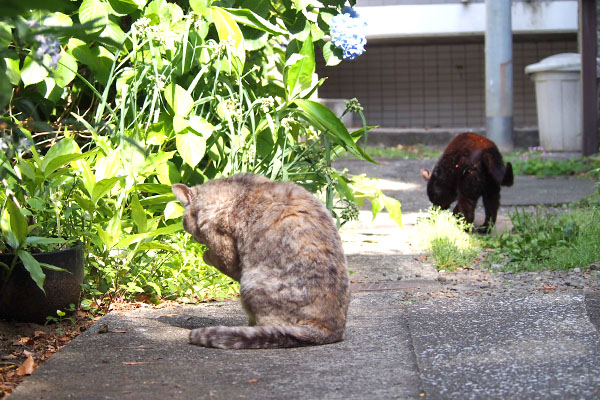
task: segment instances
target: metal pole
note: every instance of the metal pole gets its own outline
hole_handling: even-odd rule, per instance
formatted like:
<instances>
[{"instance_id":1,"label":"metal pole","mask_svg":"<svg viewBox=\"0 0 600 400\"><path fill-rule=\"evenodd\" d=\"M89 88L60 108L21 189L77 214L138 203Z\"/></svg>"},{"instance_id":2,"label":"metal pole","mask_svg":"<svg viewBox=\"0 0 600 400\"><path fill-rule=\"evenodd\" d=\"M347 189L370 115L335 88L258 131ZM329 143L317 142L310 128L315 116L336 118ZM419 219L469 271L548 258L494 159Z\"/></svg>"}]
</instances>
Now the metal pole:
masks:
<instances>
[{"instance_id":1,"label":"metal pole","mask_svg":"<svg viewBox=\"0 0 600 400\"><path fill-rule=\"evenodd\" d=\"M597 99L597 58L596 4L596 0L579 0L580 49L582 62L581 75L582 125L582 152L584 156L589 156L598 152L598 122Z\"/></svg>"},{"instance_id":2,"label":"metal pole","mask_svg":"<svg viewBox=\"0 0 600 400\"><path fill-rule=\"evenodd\" d=\"M494 141L502 152L509 152L514 148L513 137L513 65L512 42L511 13L511 0L486 0L485 66L486 92L486 114L487 136L490 140Z\"/></svg>"}]
</instances>

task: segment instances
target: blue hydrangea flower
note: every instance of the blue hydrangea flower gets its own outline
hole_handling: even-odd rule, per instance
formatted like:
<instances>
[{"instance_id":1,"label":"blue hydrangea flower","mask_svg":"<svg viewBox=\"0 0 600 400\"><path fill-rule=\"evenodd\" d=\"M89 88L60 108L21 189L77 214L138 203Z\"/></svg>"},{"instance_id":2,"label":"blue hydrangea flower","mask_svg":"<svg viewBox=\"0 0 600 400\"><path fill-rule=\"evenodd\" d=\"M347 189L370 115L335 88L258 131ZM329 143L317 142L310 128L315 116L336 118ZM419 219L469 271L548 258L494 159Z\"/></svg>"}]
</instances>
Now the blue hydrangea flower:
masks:
<instances>
[{"instance_id":1,"label":"blue hydrangea flower","mask_svg":"<svg viewBox=\"0 0 600 400\"><path fill-rule=\"evenodd\" d=\"M35 40L39 42L39 46L36 52L37 57L41 60L46 53L51 56L50 68L56 69L60 59L61 47L59 40L54 37L50 35L36 35Z\"/></svg>"},{"instance_id":2,"label":"blue hydrangea flower","mask_svg":"<svg viewBox=\"0 0 600 400\"><path fill-rule=\"evenodd\" d=\"M332 43L343 51L343 58L347 60L355 59L365 51L366 38L365 36L366 22L362 20L357 12L352 8L347 6L342 9L342 14L337 15L332 18L330 26L330 30Z\"/></svg>"}]
</instances>

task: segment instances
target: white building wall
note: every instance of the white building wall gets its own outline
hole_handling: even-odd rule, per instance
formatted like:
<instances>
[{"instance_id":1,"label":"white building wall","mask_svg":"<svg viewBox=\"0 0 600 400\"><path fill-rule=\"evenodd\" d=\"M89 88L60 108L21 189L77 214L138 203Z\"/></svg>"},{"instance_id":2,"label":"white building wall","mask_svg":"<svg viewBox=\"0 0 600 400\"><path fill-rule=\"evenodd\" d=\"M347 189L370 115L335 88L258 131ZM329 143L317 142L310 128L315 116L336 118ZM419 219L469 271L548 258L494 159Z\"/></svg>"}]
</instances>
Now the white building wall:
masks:
<instances>
[{"instance_id":1,"label":"white building wall","mask_svg":"<svg viewBox=\"0 0 600 400\"><path fill-rule=\"evenodd\" d=\"M466 128L478 130L485 126L484 45L484 2L470 0L466 6L460 1L424 0L415 5L418 0L404 1L358 0L357 9L362 16L385 15L388 22L377 19L369 34L366 53L352 61L343 61L341 65L334 68L325 67L320 59L318 74L329 78L319 90L319 96L326 98L357 98L364 107L368 124L391 128ZM518 128L537 126L536 103L533 81L524 72L524 67L556 53L577 52L577 1L513 1L513 26L520 30L514 37L513 51L514 93L514 126ZM550 23L556 13L563 13L562 21ZM389 4L381 7L370 7L377 2ZM397 32L392 35L388 28L393 24ZM529 12L522 12L525 6ZM353 121L358 126L359 119Z\"/></svg>"}]
</instances>

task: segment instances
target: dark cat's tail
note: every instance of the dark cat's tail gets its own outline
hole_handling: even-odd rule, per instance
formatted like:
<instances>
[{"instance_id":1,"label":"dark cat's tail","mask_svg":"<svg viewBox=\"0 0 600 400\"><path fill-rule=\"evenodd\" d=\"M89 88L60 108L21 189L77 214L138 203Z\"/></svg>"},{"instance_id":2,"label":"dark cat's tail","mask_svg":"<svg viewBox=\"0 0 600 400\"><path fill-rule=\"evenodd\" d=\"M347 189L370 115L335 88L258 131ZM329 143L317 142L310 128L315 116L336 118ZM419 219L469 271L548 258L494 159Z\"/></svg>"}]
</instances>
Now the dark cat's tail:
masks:
<instances>
[{"instance_id":1,"label":"dark cat's tail","mask_svg":"<svg viewBox=\"0 0 600 400\"><path fill-rule=\"evenodd\" d=\"M506 170L503 179L501 183L502 186L512 186L514 182L514 179L512 166L510 162L507 162L506 166Z\"/></svg>"},{"instance_id":2,"label":"dark cat's tail","mask_svg":"<svg viewBox=\"0 0 600 400\"><path fill-rule=\"evenodd\" d=\"M483 162L486 168L489 173L497 183L503 186L512 186L514 181L512 166L510 162L507 162L505 166L499 153L495 154L488 152L483 155Z\"/></svg>"},{"instance_id":3,"label":"dark cat's tail","mask_svg":"<svg viewBox=\"0 0 600 400\"><path fill-rule=\"evenodd\" d=\"M343 330L338 333L333 333L325 329L312 325L299 325L297 326L250 326L234 327L220 326L200 328L191 331L189 337L190 343L206 347L226 349L261 349L295 347L326 344L342 340Z\"/></svg>"}]
</instances>

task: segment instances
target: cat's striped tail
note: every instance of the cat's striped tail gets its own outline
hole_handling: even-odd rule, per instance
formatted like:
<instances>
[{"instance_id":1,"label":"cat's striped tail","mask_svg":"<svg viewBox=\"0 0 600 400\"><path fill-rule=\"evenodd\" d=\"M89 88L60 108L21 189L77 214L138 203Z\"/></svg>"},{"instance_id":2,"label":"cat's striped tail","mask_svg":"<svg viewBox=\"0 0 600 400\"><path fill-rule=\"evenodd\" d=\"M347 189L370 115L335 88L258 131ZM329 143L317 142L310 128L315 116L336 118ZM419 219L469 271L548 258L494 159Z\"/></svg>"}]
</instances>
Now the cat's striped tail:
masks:
<instances>
[{"instance_id":1,"label":"cat's striped tail","mask_svg":"<svg viewBox=\"0 0 600 400\"><path fill-rule=\"evenodd\" d=\"M190 332L189 339L190 343L201 346L225 349L261 349L295 347L327 344L342 341L343 329L338 332L334 332L312 325L298 325L296 326L251 326L233 327L219 326L194 329Z\"/></svg>"}]
</instances>

